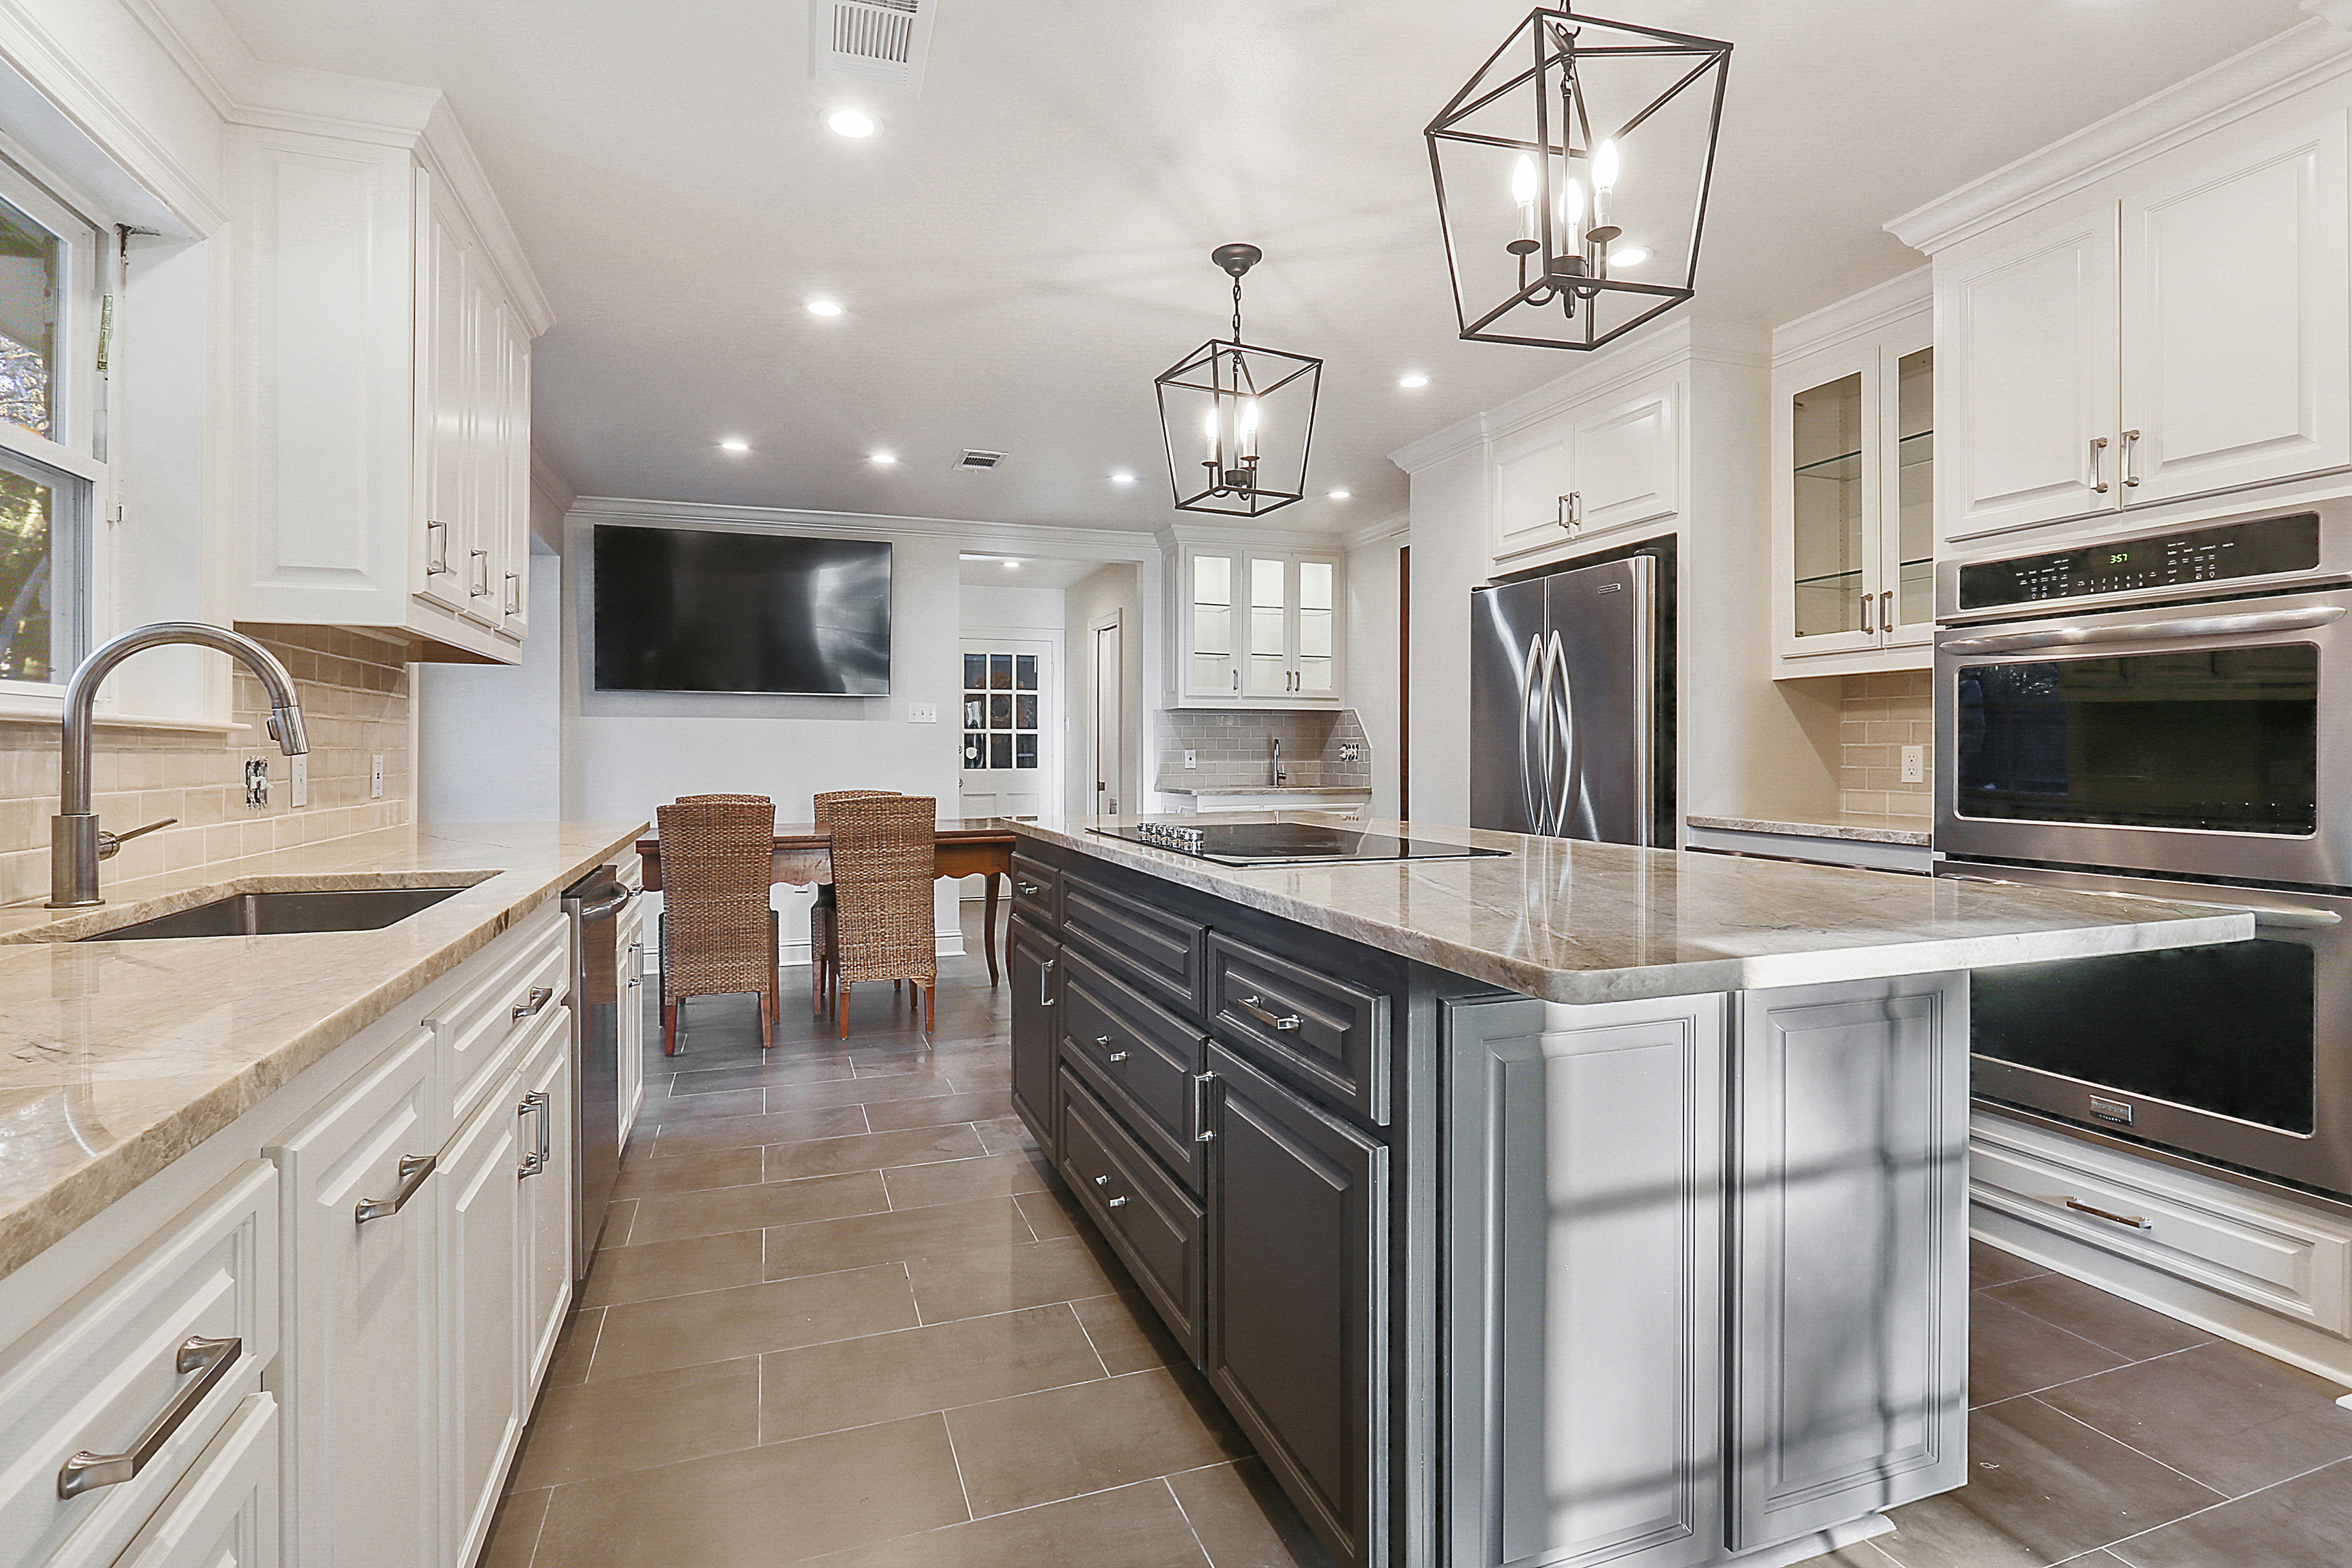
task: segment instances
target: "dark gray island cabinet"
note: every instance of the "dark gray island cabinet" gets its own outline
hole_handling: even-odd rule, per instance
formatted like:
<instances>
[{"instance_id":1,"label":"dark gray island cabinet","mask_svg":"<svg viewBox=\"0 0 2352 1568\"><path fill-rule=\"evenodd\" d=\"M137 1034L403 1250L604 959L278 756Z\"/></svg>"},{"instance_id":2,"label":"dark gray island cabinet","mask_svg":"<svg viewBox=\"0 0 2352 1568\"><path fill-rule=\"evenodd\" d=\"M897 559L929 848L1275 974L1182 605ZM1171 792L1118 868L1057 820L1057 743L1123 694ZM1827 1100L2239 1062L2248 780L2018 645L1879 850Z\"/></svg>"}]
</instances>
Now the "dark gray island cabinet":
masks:
<instances>
[{"instance_id":1,"label":"dark gray island cabinet","mask_svg":"<svg viewBox=\"0 0 2352 1568\"><path fill-rule=\"evenodd\" d=\"M2105 900L2040 905L2000 932L1971 909L1913 948L1943 969L1889 974L1883 931L1844 937L1876 952L1857 975L1768 986L1728 984L1720 962L1687 958L1675 991L1645 931L1643 965L1584 962L1574 984L1610 999L1563 1003L1516 991L1533 929L1559 923L1549 894L1517 912L1517 933L1451 943L1427 940L1451 897L1491 928L1500 889L1531 872L1580 882L1586 908L1625 910L1603 893L1632 868L1652 900L1663 867L1685 913L1705 858L1585 844L1572 865L1548 841L1459 831L1462 842L1517 843L1524 859L1241 873L1087 837L1077 822L1022 823L1010 939L1014 1104L1058 1173L1337 1562L1348 1568L1768 1565L1793 1563L1885 1530L1884 1510L1964 1483L1967 1345L1967 964L1996 950L2049 957L2084 944L2181 945L2241 934L2231 916ZM1821 974L1831 937L1812 929L1811 948L1764 973ZM1417 901L1419 929L1379 915L1389 897Z\"/></svg>"}]
</instances>

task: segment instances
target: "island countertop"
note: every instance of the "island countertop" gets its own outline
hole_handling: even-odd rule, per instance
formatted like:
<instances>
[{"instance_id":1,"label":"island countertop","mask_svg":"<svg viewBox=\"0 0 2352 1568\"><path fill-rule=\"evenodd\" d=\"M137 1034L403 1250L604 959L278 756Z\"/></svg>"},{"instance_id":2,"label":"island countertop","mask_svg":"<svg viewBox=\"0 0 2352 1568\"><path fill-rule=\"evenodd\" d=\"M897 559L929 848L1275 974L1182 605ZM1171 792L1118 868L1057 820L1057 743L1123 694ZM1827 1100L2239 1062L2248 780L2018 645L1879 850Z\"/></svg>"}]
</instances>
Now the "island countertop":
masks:
<instances>
[{"instance_id":1,"label":"island countertop","mask_svg":"<svg viewBox=\"0 0 2352 1568\"><path fill-rule=\"evenodd\" d=\"M1934 973L2242 940L2253 935L2253 916L2239 910L1806 864L1740 858L1463 828L1284 813L1281 817L1507 851L1506 857L1238 868L1087 831L1091 826L1132 825L1135 816L1008 819L1013 832L1521 994L1570 1005ZM1274 821L1267 814L1235 814L1219 822Z\"/></svg>"},{"instance_id":2,"label":"island countertop","mask_svg":"<svg viewBox=\"0 0 2352 1568\"><path fill-rule=\"evenodd\" d=\"M0 1277L13 1271L459 963L595 866L620 859L645 826L639 822L400 827L242 858L230 864L106 887L106 908L64 915L34 904L0 910ZM467 885L466 890L381 931L79 943L46 939L110 928L234 892L386 885Z\"/></svg>"}]
</instances>

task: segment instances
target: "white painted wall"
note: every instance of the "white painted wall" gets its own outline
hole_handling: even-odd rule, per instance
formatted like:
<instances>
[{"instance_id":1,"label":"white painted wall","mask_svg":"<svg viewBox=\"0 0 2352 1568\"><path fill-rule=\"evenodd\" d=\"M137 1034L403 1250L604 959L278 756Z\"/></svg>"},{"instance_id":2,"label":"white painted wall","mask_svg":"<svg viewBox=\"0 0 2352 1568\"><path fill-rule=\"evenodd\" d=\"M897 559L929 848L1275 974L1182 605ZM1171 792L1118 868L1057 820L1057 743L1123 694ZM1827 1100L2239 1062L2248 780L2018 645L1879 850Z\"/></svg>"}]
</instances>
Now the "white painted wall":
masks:
<instances>
[{"instance_id":1,"label":"white painted wall","mask_svg":"<svg viewBox=\"0 0 2352 1568\"><path fill-rule=\"evenodd\" d=\"M534 549L530 574L529 602L532 621L541 631L525 641L520 662L514 666L433 664L414 667L417 699L417 770L420 820L440 822L554 821L563 816L562 639L556 633L562 612L562 562L551 552Z\"/></svg>"},{"instance_id":2,"label":"white painted wall","mask_svg":"<svg viewBox=\"0 0 2352 1568\"><path fill-rule=\"evenodd\" d=\"M966 627L1017 628L1061 630L1065 625L1065 591L1060 589L964 585L960 591L961 626Z\"/></svg>"},{"instance_id":3,"label":"white painted wall","mask_svg":"<svg viewBox=\"0 0 2352 1568\"><path fill-rule=\"evenodd\" d=\"M883 526L864 536L894 543L892 693L875 699L595 691L593 683L593 560L585 521L575 514L567 523L568 590L563 596L566 815L590 818L652 817L658 806L686 794L740 791L772 796L781 821L806 821L811 795L822 790L866 787L931 795L952 816L957 792L957 729L951 721L960 691L960 583L957 542L935 534L896 535ZM787 962L806 962L806 891L780 886ZM936 906L942 952L961 952L953 883L941 882ZM790 532L769 514L746 509L740 527ZM910 704L936 706L941 721L914 725L904 719Z\"/></svg>"},{"instance_id":4,"label":"white painted wall","mask_svg":"<svg viewBox=\"0 0 2352 1568\"><path fill-rule=\"evenodd\" d=\"M1467 826L1470 769L1469 592L1487 580L1487 468L1483 446L1476 447L1412 475L1411 483L1412 634L1411 654L1412 680L1412 808L1414 820L1433 825Z\"/></svg>"},{"instance_id":5,"label":"white painted wall","mask_svg":"<svg viewBox=\"0 0 2352 1568\"><path fill-rule=\"evenodd\" d=\"M1400 541L1391 539L1349 552L1347 557L1346 700L1357 714L1370 748L1373 790L1370 815L1381 819L1399 816L1400 743Z\"/></svg>"}]
</instances>

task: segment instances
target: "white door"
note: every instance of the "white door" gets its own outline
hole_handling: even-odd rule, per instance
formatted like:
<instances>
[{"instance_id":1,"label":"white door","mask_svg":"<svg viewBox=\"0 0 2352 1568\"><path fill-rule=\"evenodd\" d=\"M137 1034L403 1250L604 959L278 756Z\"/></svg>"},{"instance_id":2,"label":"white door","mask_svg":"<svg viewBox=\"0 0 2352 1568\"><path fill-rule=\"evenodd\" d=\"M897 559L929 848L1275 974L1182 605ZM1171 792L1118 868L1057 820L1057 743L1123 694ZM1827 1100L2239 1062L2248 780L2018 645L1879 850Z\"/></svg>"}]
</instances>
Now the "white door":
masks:
<instances>
[{"instance_id":1,"label":"white door","mask_svg":"<svg viewBox=\"0 0 2352 1568\"><path fill-rule=\"evenodd\" d=\"M2126 506L2244 486L2352 464L2352 329L2347 326L2347 275L2352 271L2352 237L2347 235L2347 118L2341 110L2298 134L2274 141L2135 196L2123 205L2121 468Z\"/></svg>"},{"instance_id":2,"label":"white door","mask_svg":"<svg viewBox=\"0 0 2352 1568\"><path fill-rule=\"evenodd\" d=\"M1679 511L1679 389L1671 384L1662 389L1574 415L1571 438L1573 487L1570 520L1574 537L1672 518Z\"/></svg>"},{"instance_id":3,"label":"white door","mask_svg":"<svg viewBox=\"0 0 2352 1568\"><path fill-rule=\"evenodd\" d=\"M1117 620L1093 630L1092 689L1093 693L1092 763L1093 788L1091 808L1097 815L1115 815L1132 808L1124 780L1120 739L1123 726L1122 626Z\"/></svg>"},{"instance_id":4,"label":"white door","mask_svg":"<svg viewBox=\"0 0 2352 1568\"><path fill-rule=\"evenodd\" d=\"M982 631L962 638L961 815L967 816L1014 816L1050 814L1059 809L1057 694L1059 676L1055 640L1016 633L994 634Z\"/></svg>"},{"instance_id":5,"label":"white door","mask_svg":"<svg viewBox=\"0 0 2352 1568\"><path fill-rule=\"evenodd\" d=\"M2083 218L1984 258L1956 264L1937 283L1940 356L1937 392L1943 456L1941 534L1949 539L2114 509L2120 499L2117 405L2117 209L2107 205Z\"/></svg>"}]
</instances>

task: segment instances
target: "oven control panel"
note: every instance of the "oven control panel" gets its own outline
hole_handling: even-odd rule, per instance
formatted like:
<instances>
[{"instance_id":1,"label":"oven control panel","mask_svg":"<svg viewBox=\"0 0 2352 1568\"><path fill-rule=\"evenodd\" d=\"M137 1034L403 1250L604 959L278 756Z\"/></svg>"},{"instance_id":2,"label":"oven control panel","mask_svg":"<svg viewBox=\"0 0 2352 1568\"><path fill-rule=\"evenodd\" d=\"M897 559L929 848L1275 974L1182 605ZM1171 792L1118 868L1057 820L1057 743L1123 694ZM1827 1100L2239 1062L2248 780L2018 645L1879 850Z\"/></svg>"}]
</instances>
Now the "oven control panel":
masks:
<instances>
[{"instance_id":1,"label":"oven control panel","mask_svg":"<svg viewBox=\"0 0 2352 1568\"><path fill-rule=\"evenodd\" d=\"M2312 570L2318 566L2320 521L2316 512L2305 512L2092 544L2070 550L1960 566L1959 608L1968 610L2210 583Z\"/></svg>"}]
</instances>

